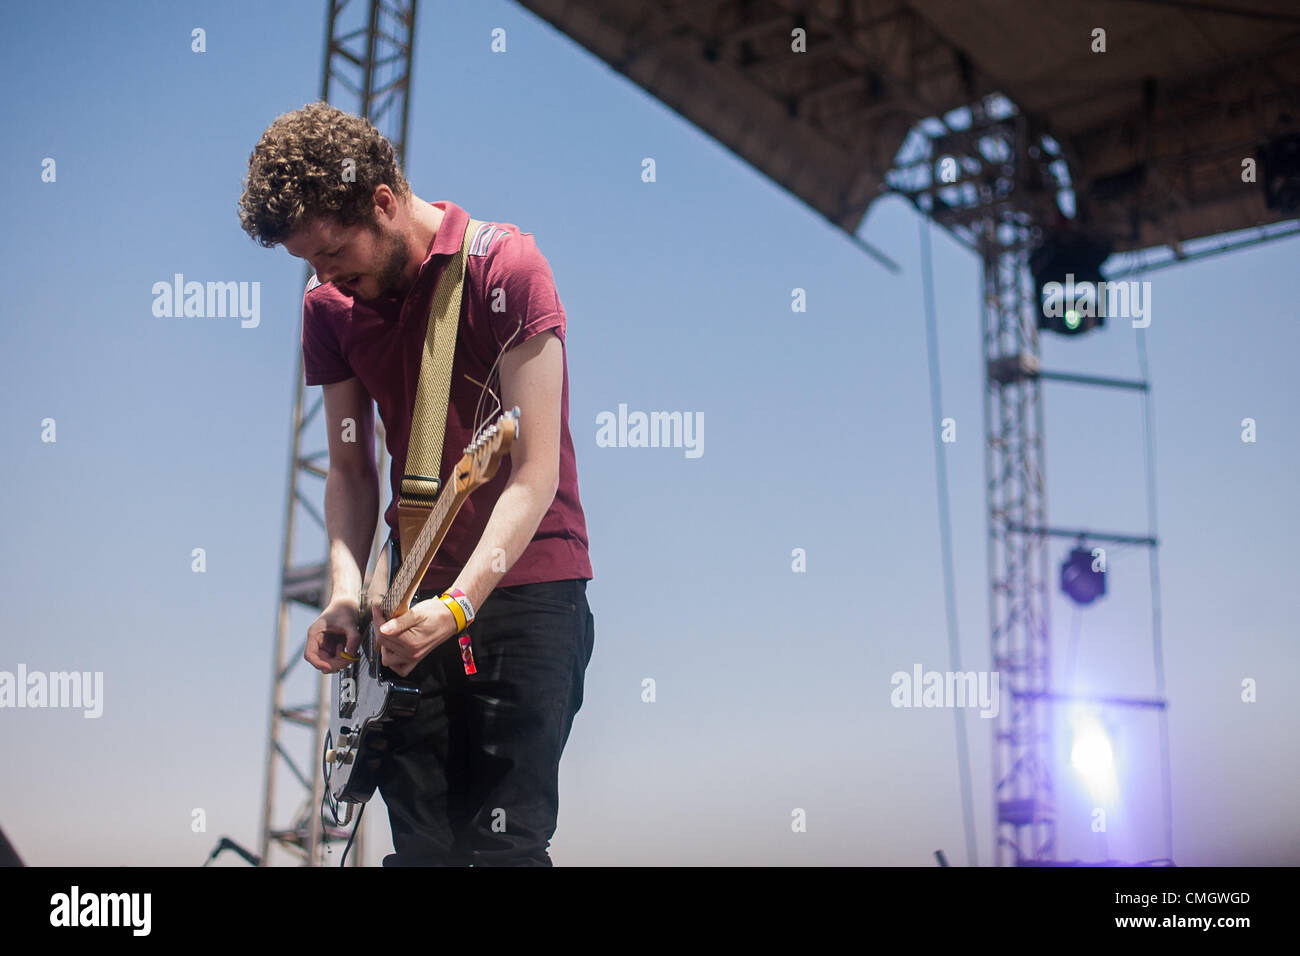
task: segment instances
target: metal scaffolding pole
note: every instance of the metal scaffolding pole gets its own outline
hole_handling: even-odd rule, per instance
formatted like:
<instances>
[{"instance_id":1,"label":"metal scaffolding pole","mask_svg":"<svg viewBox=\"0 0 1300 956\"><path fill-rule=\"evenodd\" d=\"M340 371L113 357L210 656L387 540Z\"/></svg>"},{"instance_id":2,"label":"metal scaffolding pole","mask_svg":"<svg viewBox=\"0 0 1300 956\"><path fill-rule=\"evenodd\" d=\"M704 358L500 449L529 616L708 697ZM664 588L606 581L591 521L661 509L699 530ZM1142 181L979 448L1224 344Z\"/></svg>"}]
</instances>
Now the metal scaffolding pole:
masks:
<instances>
[{"instance_id":1,"label":"metal scaffolding pole","mask_svg":"<svg viewBox=\"0 0 1300 956\"><path fill-rule=\"evenodd\" d=\"M1040 695L1051 690L1047 547L1045 537L1015 529L1046 526L1042 396L1038 378L1021 372L1038 366L1039 349L1034 291L1028 268L1029 227L1011 217L992 222L981 249L983 264L983 332L985 367L985 454L992 669L1002 675L1004 696L995 721L993 761L996 863L1055 860L1055 807L1051 769L1052 740L1050 712Z\"/></svg>"},{"instance_id":2,"label":"metal scaffolding pole","mask_svg":"<svg viewBox=\"0 0 1300 956\"><path fill-rule=\"evenodd\" d=\"M328 545L323 512L323 482L328 470L328 451L302 453L309 427L317 425L312 437L324 448L323 423L317 420L324 401L319 394L309 401L300 349L296 366L279 603L277 616L260 853L261 865L269 865L273 847L289 852L303 865L324 865L331 844L348 838L348 830L322 823L321 806L324 794L321 760L328 717L329 688L327 679L304 664L302 643L289 655L290 614L295 605L320 612L328 596ZM416 6L417 0L328 0L321 99L369 120L392 142L399 165L404 168ZM277 770L282 761L305 792L284 826L275 824L285 808L277 805ZM310 702L286 707L287 684L296 669L305 673L296 685ZM299 508L321 534L309 545L299 541ZM387 469L386 442L382 422L376 424L380 481ZM350 856L351 865L363 865L364 833L358 830ZM386 535L381 513L371 551L371 565ZM305 745L300 733L294 741L287 732L294 726L311 729Z\"/></svg>"}]
</instances>

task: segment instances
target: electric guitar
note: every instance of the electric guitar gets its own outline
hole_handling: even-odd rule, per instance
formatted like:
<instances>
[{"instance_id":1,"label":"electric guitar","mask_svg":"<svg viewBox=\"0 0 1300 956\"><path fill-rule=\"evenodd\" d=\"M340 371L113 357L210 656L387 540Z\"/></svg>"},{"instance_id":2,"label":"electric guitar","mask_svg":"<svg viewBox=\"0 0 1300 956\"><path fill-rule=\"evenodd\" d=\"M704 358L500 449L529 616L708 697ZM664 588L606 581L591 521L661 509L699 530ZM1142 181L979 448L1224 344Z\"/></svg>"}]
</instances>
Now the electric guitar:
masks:
<instances>
[{"instance_id":1,"label":"electric guitar","mask_svg":"<svg viewBox=\"0 0 1300 956\"><path fill-rule=\"evenodd\" d=\"M419 688L382 664L368 599L362 594L358 627L361 634L359 658L338 672L332 684L330 719L323 764L326 789L334 801L351 805L366 803L376 788L378 771L390 747L386 733L393 723L413 715L420 695ZM403 559L395 572L390 558L390 585L380 605L386 620L405 614L435 554L458 511L471 492L491 480L518 433L520 412L518 405L481 430L443 485L420 532L409 545L402 541Z\"/></svg>"}]
</instances>

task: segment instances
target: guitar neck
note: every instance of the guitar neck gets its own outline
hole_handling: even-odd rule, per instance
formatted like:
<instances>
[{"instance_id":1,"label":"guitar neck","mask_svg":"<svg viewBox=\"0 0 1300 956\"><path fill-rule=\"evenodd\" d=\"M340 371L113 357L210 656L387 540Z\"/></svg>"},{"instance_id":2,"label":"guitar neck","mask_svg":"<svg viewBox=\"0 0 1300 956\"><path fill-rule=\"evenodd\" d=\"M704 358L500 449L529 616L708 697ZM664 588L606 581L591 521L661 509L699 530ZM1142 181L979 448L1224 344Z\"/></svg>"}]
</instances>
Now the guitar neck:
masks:
<instances>
[{"instance_id":1,"label":"guitar neck","mask_svg":"<svg viewBox=\"0 0 1300 956\"><path fill-rule=\"evenodd\" d=\"M491 480L518 433L519 407L515 406L499 418L495 424L484 428L471 444L444 484L420 532L409 545L402 540L403 560L381 604L386 617L394 617L405 613L436 552L463 503L474 490Z\"/></svg>"},{"instance_id":2,"label":"guitar neck","mask_svg":"<svg viewBox=\"0 0 1300 956\"><path fill-rule=\"evenodd\" d=\"M398 616L406 612L437 550L471 489L461 485L454 471L439 496L419 534L408 548L403 541L403 560L382 602L382 607L386 617Z\"/></svg>"}]
</instances>

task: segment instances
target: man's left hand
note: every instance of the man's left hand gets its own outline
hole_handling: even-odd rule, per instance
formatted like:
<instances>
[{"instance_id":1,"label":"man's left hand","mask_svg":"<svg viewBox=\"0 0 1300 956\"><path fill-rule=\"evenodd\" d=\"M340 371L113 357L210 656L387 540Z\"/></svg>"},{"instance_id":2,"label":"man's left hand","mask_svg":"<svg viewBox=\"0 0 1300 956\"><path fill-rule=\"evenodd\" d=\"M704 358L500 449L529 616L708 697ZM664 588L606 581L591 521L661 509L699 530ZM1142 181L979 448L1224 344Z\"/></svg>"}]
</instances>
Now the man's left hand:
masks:
<instances>
[{"instance_id":1,"label":"man's left hand","mask_svg":"<svg viewBox=\"0 0 1300 956\"><path fill-rule=\"evenodd\" d=\"M402 677L406 677L422 659L440 644L456 635L458 624L450 609L438 598L430 598L415 604L404 614L385 622L376 635L381 654L381 662Z\"/></svg>"}]
</instances>

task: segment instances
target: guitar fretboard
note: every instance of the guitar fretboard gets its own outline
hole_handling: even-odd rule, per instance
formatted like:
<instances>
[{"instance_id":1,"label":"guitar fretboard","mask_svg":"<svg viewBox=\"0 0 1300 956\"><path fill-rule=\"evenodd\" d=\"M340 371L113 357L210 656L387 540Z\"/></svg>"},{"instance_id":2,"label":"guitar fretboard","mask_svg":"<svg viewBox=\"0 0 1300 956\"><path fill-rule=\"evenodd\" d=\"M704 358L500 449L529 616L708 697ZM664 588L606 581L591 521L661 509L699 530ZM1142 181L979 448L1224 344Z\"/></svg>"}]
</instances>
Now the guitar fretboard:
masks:
<instances>
[{"instance_id":1,"label":"guitar fretboard","mask_svg":"<svg viewBox=\"0 0 1300 956\"><path fill-rule=\"evenodd\" d=\"M456 476L453 471L447 484L442 489L429 516L419 534L408 549L403 541L403 558L401 566L382 603L385 615L390 616L418 590L418 583L415 579L424 567L435 540L441 536L440 532L449 519L453 503L458 503L459 493Z\"/></svg>"},{"instance_id":2,"label":"guitar fretboard","mask_svg":"<svg viewBox=\"0 0 1300 956\"><path fill-rule=\"evenodd\" d=\"M495 472L501 456L506 452L518 429L519 409L516 405L511 411L502 415L496 424L485 426L466 452L467 457L449 475L419 533L409 547L402 541L403 560L381 604L385 617L392 617L397 610L408 606L433 554L462 503L474 489L489 480ZM501 426L508 421L512 426L507 433ZM461 468L465 469L463 482L460 475Z\"/></svg>"}]
</instances>

